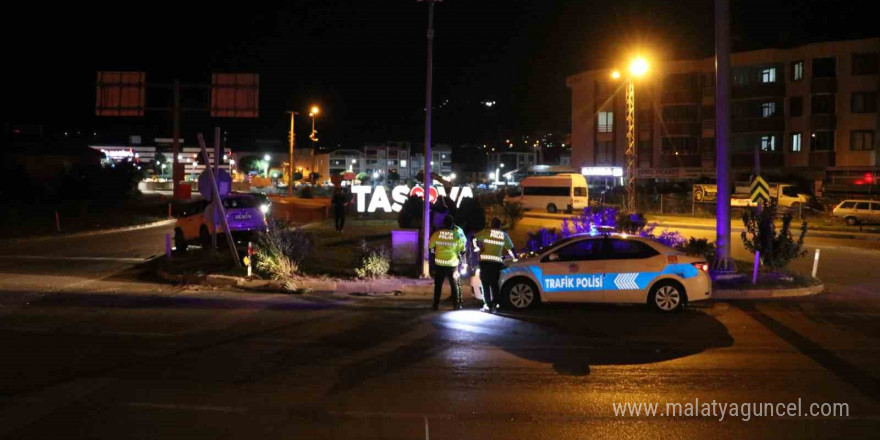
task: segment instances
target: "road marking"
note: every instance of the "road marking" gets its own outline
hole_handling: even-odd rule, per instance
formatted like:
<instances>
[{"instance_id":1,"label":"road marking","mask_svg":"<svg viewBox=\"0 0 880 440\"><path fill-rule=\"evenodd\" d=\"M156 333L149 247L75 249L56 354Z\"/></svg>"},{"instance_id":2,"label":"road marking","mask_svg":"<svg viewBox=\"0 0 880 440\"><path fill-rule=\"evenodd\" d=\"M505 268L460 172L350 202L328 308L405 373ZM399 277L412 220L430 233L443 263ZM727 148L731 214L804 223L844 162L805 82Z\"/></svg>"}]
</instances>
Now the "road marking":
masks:
<instances>
[{"instance_id":1,"label":"road marking","mask_svg":"<svg viewBox=\"0 0 880 440\"><path fill-rule=\"evenodd\" d=\"M238 413L243 413L247 412L247 408L235 407L224 407L218 406L198 405L176 404L170 404L146 402L130 402L124 405L131 407L157 409L188 411L209 412Z\"/></svg>"},{"instance_id":2,"label":"road marking","mask_svg":"<svg viewBox=\"0 0 880 440\"><path fill-rule=\"evenodd\" d=\"M36 260L57 261L83 261L106 262L133 263L140 263L148 261L155 256L144 258L105 257L90 257L68 256L53 256L31 255L0 255L0 259Z\"/></svg>"}]
</instances>

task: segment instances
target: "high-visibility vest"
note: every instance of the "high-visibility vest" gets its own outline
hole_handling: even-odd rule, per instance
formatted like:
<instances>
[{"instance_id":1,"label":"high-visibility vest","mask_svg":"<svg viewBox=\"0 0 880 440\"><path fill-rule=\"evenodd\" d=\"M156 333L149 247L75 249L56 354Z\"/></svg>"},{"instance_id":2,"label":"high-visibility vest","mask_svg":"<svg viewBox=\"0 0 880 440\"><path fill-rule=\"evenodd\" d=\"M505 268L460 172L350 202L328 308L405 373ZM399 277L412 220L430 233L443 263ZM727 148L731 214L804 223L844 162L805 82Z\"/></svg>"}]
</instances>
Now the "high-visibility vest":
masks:
<instances>
[{"instance_id":1,"label":"high-visibility vest","mask_svg":"<svg viewBox=\"0 0 880 440\"><path fill-rule=\"evenodd\" d=\"M464 232L457 226L452 229L441 229L434 232L429 241L429 248L434 250L435 254L435 264L438 266L453 267L457 267L460 261L458 255L466 249L466 238Z\"/></svg>"},{"instance_id":2,"label":"high-visibility vest","mask_svg":"<svg viewBox=\"0 0 880 440\"><path fill-rule=\"evenodd\" d=\"M474 238L477 246L480 250L480 261L503 262L503 256L505 251L512 250L514 246L512 241L507 233L499 229L490 229L479 231Z\"/></svg>"}]
</instances>

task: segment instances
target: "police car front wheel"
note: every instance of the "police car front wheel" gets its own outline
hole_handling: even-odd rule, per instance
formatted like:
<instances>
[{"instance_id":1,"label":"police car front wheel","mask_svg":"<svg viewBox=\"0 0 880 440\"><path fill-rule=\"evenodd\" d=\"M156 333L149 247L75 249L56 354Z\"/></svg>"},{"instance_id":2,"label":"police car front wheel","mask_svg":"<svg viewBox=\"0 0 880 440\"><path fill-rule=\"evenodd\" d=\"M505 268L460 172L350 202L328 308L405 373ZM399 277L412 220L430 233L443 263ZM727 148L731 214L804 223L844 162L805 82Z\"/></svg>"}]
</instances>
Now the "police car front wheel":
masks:
<instances>
[{"instance_id":1,"label":"police car front wheel","mask_svg":"<svg viewBox=\"0 0 880 440\"><path fill-rule=\"evenodd\" d=\"M673 282L660 282L652 288L648 298L649 304L654 308L662 312L675 312L681 310L686 299L686 295L684 289L680 284Z\"/></svg>"},{"instance_id":2,"label":"police car front wheel","mask_svg":"<svg viewBox=\"0 0 880 440\"><path fill-rule=\"evenodd\" d=\"M527 280L515 280L505 285L502 297L506 303L505 306L515 309L525 309L536 306L540 301L538 294L537 288L534 284Z\"/></svg>"}]
</instances>

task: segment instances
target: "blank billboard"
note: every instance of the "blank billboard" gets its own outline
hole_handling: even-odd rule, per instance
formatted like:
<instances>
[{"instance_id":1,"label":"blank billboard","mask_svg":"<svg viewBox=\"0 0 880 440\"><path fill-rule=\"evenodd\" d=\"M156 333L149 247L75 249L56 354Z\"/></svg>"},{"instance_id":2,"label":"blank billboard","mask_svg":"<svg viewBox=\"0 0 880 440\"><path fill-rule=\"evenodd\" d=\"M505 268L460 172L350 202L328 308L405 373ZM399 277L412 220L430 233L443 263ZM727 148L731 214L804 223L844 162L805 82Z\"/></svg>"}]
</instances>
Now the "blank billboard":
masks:
<instances>
[{"instance_id":1,"label":"blank billboard","mask_svg":"<svg viewBox=\"0 0 880 440\"><path fill-rule=\"evenodd\" d=\"M212 77L211 96L211 105L210 112L212 117L258 117L259 97L259 74L225 73L213 73Z\"/></svg>"},{"instance_id":2,"label":"blank billboard","mask_svg":"<svg viewBox=\"0 0 880 440\"><path fill-rule=\"evenodd\" d=\"M145 72L130 72L98 71L97 77L96 115L101 116L143 116L145 107Z\"/></svg>"}]
</instances>

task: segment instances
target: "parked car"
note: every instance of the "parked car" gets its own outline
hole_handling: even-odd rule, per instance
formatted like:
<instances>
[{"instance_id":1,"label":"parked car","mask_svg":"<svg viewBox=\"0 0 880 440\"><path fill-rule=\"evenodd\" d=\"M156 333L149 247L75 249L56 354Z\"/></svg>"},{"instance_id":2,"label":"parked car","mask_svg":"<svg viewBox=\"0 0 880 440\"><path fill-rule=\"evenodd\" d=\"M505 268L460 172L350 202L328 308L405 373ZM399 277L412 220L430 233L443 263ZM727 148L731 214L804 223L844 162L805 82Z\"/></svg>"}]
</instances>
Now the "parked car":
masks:
<instances>
[{"instance_id":1,"label":"parked car","mask_svg":"<svg viewBox=\"0 0 880 440\"><path fill-rule=\"evenodd\" d=\"M833 210L832 215L836 218L842 218L849 226L866 223L880 223L880 201L862 200L845 200L838 204Z\"/></svg>"},{"instance_id":2,"label":"parked car","mask_svg":"<svg viewBox=\"0 0 880 440\"><path fill-rule=\"evenodd\" d=\"M523 193L519 196L507 197L509 201L522 203L524 209L545 209L550 213L555 213L560 210L564 210L569 213L575 210L581 210L589 205L589 199L587 189L587 182L584 176L577 174L560 174L553 176L533 176L525 178L520 184Z\"/></svg>"},{"instance_id":3,"label":"parked car","mask_svg":"<svg viewBox=\"0 0 880 440\"><path fill-rule=\"evenodd\" d=\"M233 193L221 199L233 240L237 243L245 242L253 238L253 233L267 230L267 224L260 199L250 194L238 193ZM174 240L176 249L180 252L184 252L190 244L200 244L203 248L211 245L211 235L215 230L213 218L214 204L203 200L186 206L176 222L174 232ZM222 236L221 240L226 239L221 218L217 221L216 231Z\"/></svg>"}]
</instances>

